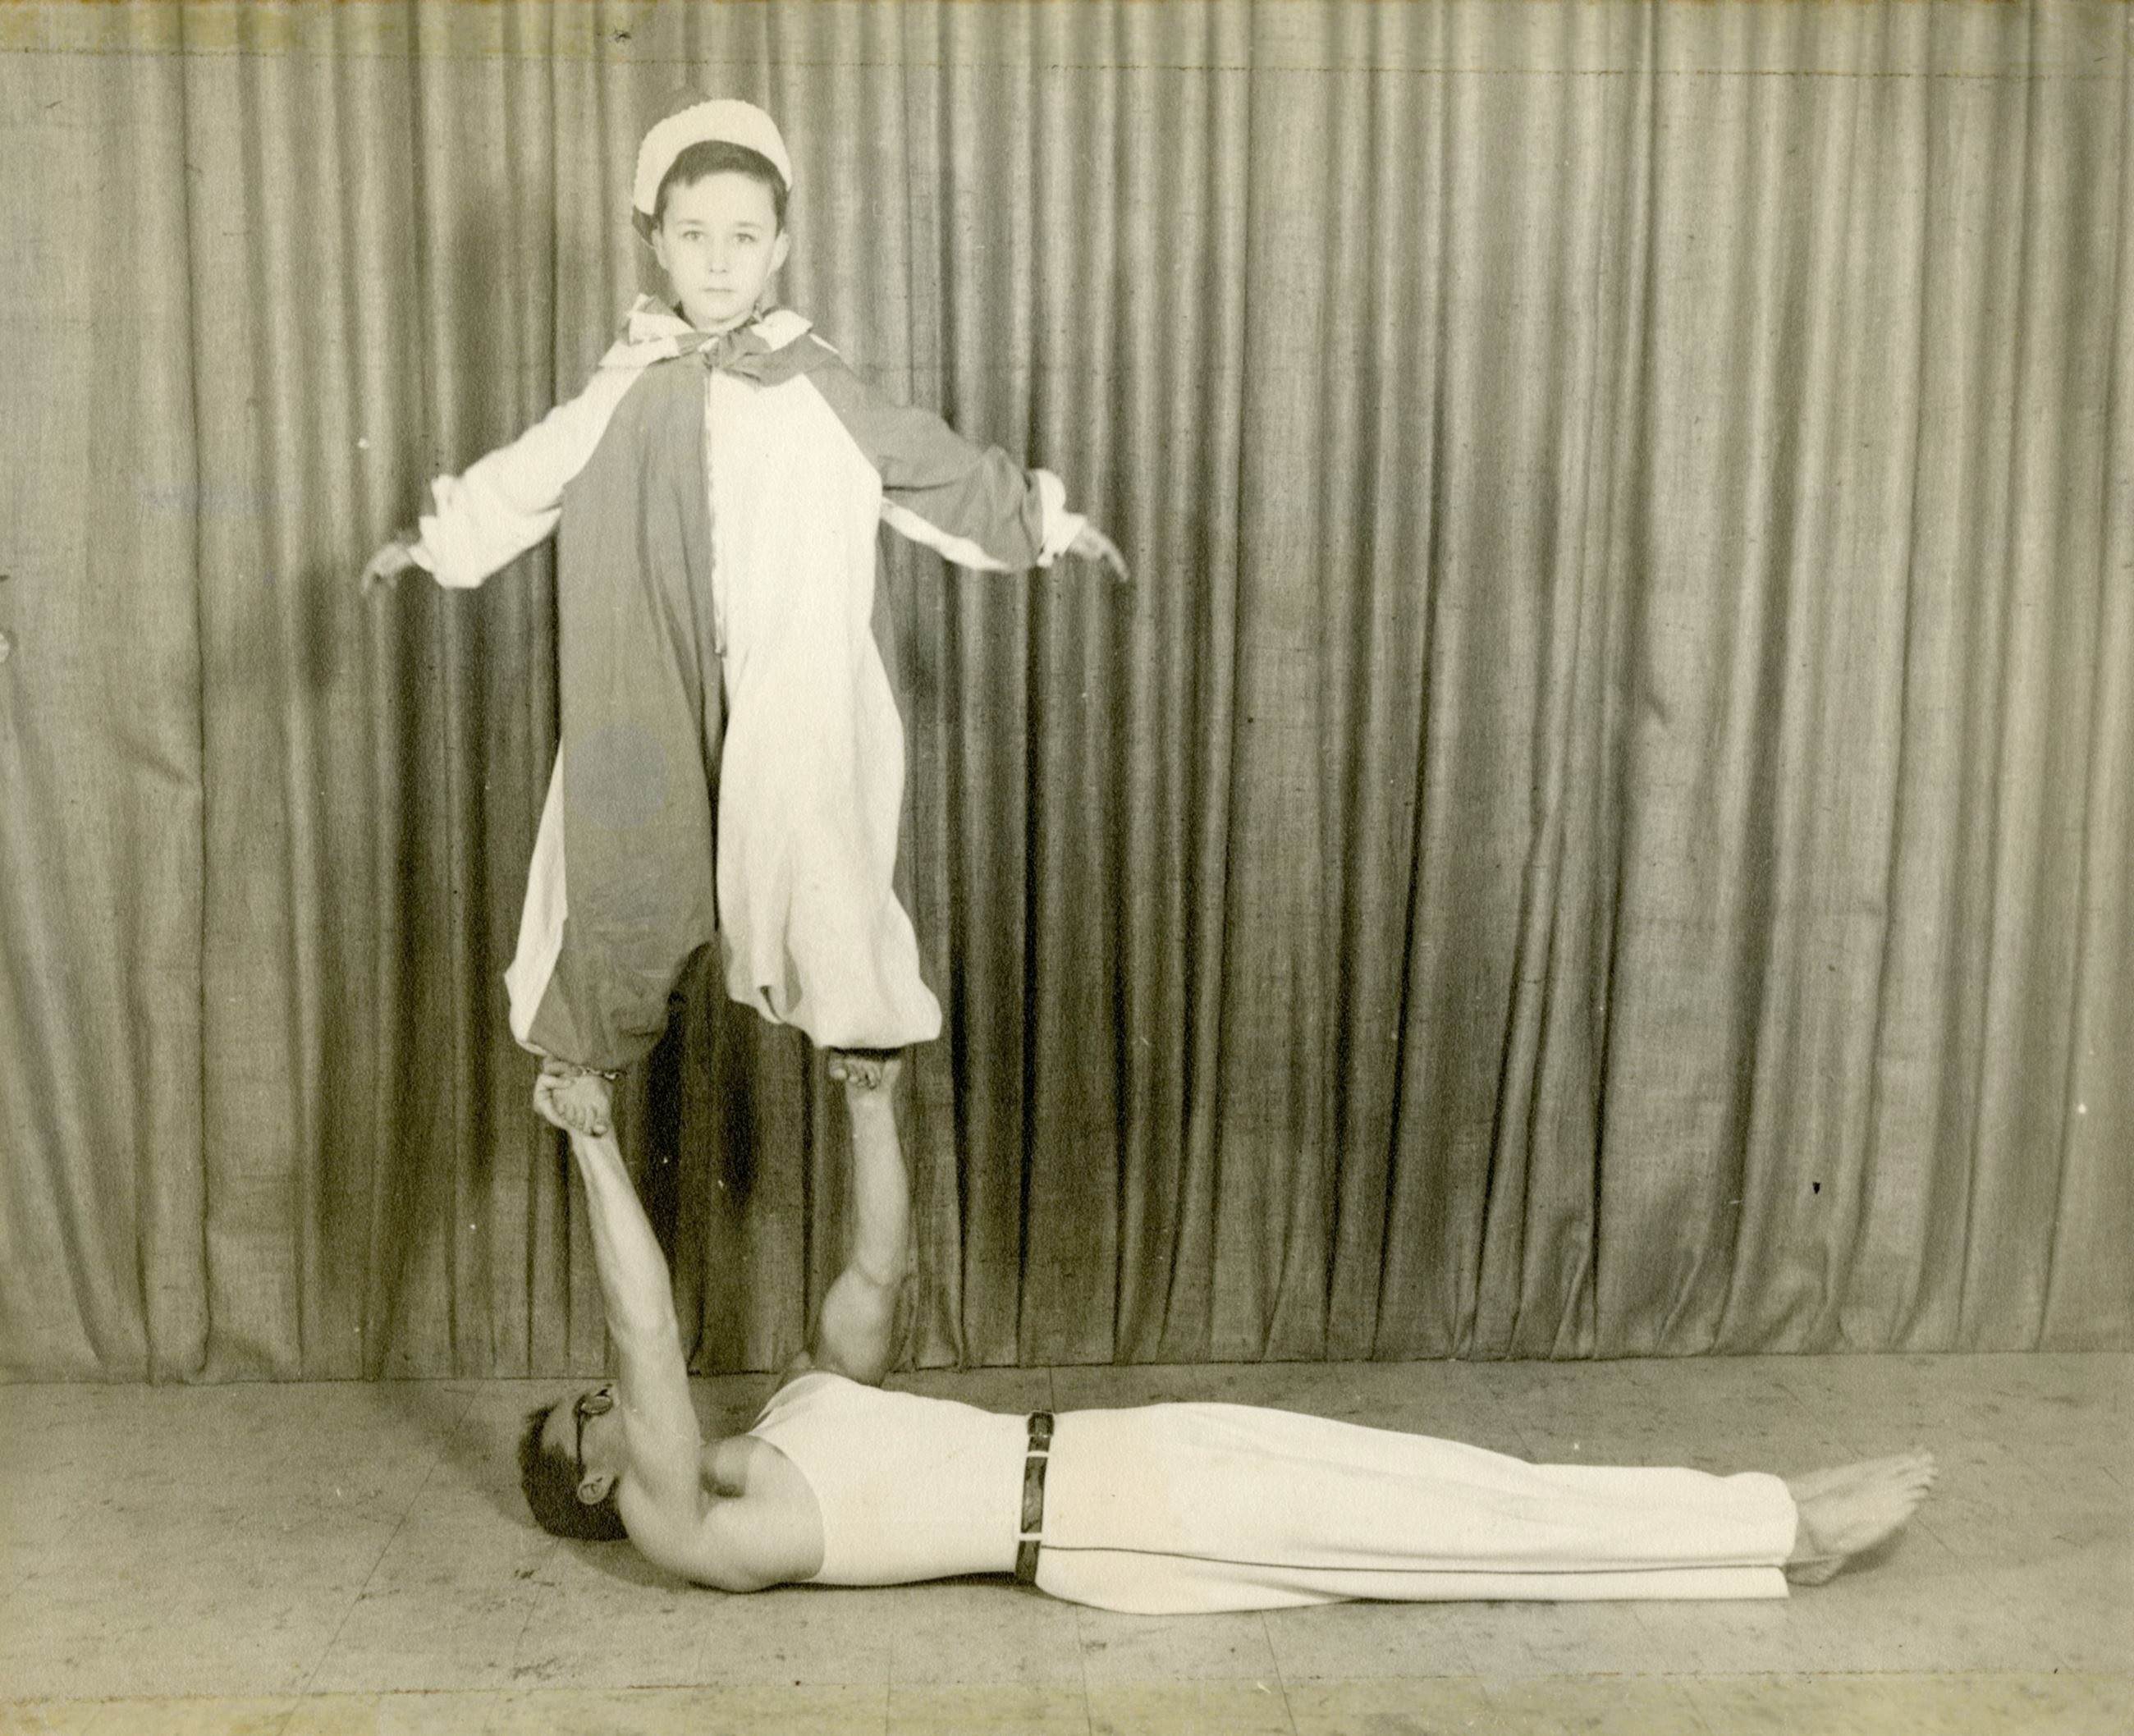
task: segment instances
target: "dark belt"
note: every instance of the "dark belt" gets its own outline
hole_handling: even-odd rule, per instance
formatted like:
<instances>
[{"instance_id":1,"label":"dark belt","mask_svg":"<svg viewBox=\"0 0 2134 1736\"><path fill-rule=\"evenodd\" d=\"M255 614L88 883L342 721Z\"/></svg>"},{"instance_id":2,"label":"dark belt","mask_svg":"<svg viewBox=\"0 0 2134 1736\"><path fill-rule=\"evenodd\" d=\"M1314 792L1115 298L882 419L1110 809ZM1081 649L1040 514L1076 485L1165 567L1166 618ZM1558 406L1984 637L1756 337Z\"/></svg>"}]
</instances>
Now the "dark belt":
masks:
<instances>
[{"instance_id":1,"label":"dark belt","mask_svg":"<svg viewBox=\"0 0 2134 1736\"><path fill-rule=\"evenodd\" d=\"M1035 1584L1043 1526L1045 1482L1055 1418L1049 1411L1032 1413L1028 1420L1028 1451L1024 1468L1021 1520L1015 1577L1019 1584Z\"/></svg>"}]
</instances>

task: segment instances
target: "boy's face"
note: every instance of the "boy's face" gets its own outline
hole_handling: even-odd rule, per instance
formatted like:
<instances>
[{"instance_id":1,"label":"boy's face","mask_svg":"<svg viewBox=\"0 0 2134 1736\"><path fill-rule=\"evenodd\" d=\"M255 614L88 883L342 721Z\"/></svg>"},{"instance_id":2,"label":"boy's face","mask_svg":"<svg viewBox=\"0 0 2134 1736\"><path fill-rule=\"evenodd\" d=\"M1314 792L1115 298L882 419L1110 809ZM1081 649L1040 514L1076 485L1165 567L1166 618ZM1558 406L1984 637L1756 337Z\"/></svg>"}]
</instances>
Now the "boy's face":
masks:
<instances>
[{"instance_id":1,"label":"boy's face","mask_svg":"<svg viewBox=\"0 0 2134 1736\"><path fill-rule=\"evenodd\" d=\"M786 259L789 237L778 228L770 190L750 175L722 172L669 191L660 226L653 233L654 249L688 322L702 331L722 331L741 324L751 316L768 281Z\"/></svg>"}]
</instances>

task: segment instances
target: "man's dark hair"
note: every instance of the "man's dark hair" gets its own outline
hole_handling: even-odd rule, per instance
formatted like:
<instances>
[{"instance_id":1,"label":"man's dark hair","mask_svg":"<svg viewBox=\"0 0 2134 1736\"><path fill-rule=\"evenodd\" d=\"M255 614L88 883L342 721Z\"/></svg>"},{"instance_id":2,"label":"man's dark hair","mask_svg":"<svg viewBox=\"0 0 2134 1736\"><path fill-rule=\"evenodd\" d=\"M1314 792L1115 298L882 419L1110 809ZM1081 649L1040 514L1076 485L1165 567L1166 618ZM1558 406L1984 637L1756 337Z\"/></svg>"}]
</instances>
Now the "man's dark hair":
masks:
<instances>
[{"instance_id":1,"label":"man's dark hair","mask_svg":"<svg viewBox=\"0 0 2134 1736\"><path fill-rule=\"evenodd\" d=\"M640 213L640 226L648 236L661 225L670 191L693 185L715 174L727 172L741 174L760 182L770 194L777 229L783 231L785 223L789 190L770 160L752 149L724 140L704 140L690 145L678 153L660 181L650 219L644 220Z\"/></svg>"},{"instance_id":2,"label":"man's dark hair","mask_svg":"<svg viewBox=\"0 0 2134 1736\"><path fill-rule=\"evenodd\" d=\"M595 1541L620 1540L628 1535L617 1506L614 1487L598 1504L587 1504L578 1498L579 1468L568 1453L558 1448L543 1448L543 1435L555 1405L538 1407L529 1413L519 1448L522 1490L538 1522L548 1532L562 1537ZM573 1400L567 1398L556 1403L568 1405Z\"/></svg>"}]
</instances>

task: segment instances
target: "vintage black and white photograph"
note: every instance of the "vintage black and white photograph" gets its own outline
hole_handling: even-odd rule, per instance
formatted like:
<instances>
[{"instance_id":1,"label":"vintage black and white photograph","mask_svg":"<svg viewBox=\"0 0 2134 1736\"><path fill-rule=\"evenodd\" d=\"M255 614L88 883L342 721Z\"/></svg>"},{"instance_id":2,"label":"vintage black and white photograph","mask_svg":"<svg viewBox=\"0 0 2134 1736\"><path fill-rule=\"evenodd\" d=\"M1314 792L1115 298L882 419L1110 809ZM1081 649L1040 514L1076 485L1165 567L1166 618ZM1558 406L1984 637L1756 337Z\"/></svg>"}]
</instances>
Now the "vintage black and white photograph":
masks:
<instances>
[{"instance_id":1,"label":"vintage black and white photograph","mask_svg":"<svg viewBox=\"0 0 2134 1736\"><path fill-rule=\"evenodd\" d=\"M0 1736L2030 1736L2134 1730L2134 7L2119 0L0 0Z\"/></svg>"}]
</instances>

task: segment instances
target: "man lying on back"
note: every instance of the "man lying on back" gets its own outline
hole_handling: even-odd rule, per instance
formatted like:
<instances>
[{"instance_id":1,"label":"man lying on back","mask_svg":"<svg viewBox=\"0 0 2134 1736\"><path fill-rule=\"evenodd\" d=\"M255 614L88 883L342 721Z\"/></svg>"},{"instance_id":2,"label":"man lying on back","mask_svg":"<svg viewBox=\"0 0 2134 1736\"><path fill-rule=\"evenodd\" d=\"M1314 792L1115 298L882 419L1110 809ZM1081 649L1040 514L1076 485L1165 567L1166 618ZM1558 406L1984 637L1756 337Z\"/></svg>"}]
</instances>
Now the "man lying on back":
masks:
<instances>
[{"instance_id":1,"label":"man lying on back","mask_svg":"<svg viewBox=\"0 0 2134 1736\"><path fill-rule=\"evenodd\" d=\"M909 1200L891 1105L894 1060L877 1090L854 1102L854 1240L800 1355L747 1433L705 1442L693 1408L666 1264L612 1137L570 1129L555 1099L564 1081L544 1073L535 1105L567 1132L588 1200L592 1239L617 1366L616 1378L533 1414L521 1445L522 1487L539 1522L568 1538L628 1539L651 1561L685 1579L736 1593L789 1583L876 1586L970 1574L1007 1574L1069 1601L1142 1613L1246 1609L1345 1600L1721 1598L1785 1596L1788 1581L1815 1584L1901 1527L1933 1483L1934 1461L1922 1452L1789 1480L1757 1472L1722 1477L1689 1469L1540 1465L1452 1442L1261 1407L1175 1403L1021 1416L881 1389L906 1261Z\"/></svg>"}]
</instances>

